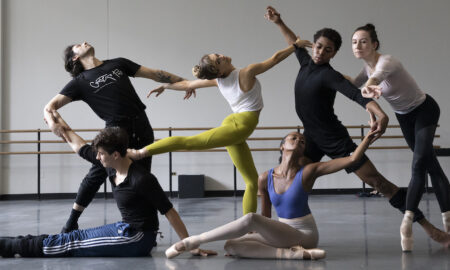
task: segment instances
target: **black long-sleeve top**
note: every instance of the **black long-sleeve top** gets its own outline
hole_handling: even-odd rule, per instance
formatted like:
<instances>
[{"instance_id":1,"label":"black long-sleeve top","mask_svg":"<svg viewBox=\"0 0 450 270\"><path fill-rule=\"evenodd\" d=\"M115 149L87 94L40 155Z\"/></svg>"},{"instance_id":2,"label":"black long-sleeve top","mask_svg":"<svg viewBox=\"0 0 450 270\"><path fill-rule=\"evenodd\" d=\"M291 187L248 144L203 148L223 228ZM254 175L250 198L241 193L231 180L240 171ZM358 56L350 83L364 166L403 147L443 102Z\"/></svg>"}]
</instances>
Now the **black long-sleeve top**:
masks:
<instances>
[{"instance_id":1,"label":"black long-sleeve top","mask_svg":"<svg viewBox=\"0 0 450 270\"><path fill-rule=\"evenodd\" d=\"M133 228L140 230L152 230L154 231L159 229L159 223L157 210L163 215L167 213L173 206L165 194L156 177L138 164L134 162L129 167L127 176L121 184L115 185L116 170L110 168L106 168L112 187L113 194L122 217L122 221L126 223L131 224ZM96 153L91 146L86 144L79 150L78 154L85 159L92 163L102 166L101 162L96 159Z\"/></svg>"},{"instance_id":2,"label":"black long-sleeve top","mask_svg":"<svg viewBox=\"0 0 450 270\"><path fill-rule=\"evenodd\" d=\"M295 51L298 60L301 66L295 84L295 103L296 111L305 128L305 133L316 140L325 143L332 143L336 141L336 138L342 138L343 135L348 133L346 129L338 119L334 112L334 104L337 90L350 99L356 102L365 108L366 104L373 100L362 97L360 90L347 80L338 72L333 69L328 63L319 65L316 65L312 60L306 49L300 48Z\"/></svg>"}]
</instances>

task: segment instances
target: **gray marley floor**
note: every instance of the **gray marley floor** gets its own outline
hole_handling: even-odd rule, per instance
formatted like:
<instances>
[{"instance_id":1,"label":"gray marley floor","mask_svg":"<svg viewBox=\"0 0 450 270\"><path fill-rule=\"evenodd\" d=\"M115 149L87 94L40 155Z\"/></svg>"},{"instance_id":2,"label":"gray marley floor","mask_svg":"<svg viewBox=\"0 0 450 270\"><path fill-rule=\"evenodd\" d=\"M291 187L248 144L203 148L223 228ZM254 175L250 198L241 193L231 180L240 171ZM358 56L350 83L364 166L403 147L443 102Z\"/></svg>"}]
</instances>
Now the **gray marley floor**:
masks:
<instances>
[{"instance_id":1,"label":"gray marley floor","mask_svg":"<svg viewBox=\"0 0 450 270\"><path fill-rule=\"evenodd\" d=\"M350 195L316 195L310 197L310 206L316 220L320 234L319 247L327 251L327 259L318 261L255 260L224 257L223 241L206 244L204 248L213 249L219 252L218 256L208 258L194 257L184 254L172 260L166 260L163 251L178 239L174 231L170 228L164 216L160 217L160 228L165 238L158 238L158 247L152 251L152 257L140 258L80 258L32 259L26 258L4 259L0 258L0 269L122 269L234 269L378 269L433 269L450 270L450 251L429 240L418 224L414 224L415 250L411 253L402 253L400 247L399 227L402 215L390 206L385 198L360 198ZM21 234L49 234L59 232L71 209L72 200L48 200L44 201L0 201L0 236L15 236ZM186 224L190 233L195 234L205 231L241 216L241 198L171 199ZM96 199L87 209L80 219L80 228L87 228L120 221L119 213L113 200ZM420 207L432 223L442 229L442 223L438 204L433 194L426 194L423 199Z\"/></svg>"}]
</instances>

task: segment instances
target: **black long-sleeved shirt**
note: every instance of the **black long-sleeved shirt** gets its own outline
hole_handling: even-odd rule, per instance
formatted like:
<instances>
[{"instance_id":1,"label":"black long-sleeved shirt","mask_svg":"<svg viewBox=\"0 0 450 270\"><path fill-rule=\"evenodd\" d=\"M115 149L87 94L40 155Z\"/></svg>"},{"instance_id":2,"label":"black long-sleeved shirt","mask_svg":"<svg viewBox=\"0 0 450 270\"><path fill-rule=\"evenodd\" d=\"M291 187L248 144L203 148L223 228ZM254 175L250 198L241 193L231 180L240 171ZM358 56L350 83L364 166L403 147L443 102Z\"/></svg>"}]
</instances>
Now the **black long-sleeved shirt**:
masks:
<instances>
[{"instance_id":1,"label":"black long-sleeved shirt","mask_svg":"<svg viewBox=\"0 0 450 270\"><path fill-rule=\"evenodd\" d=\"M147 171L138 164L134 162L129 167L127 176L122 183L116 186L114 180L116 176L116 171L110 168L106 168L112 187L113 194L122 217L122 221L126 223L131 224L133 228L140 230L158 230L159 224L157 210L163 215L169 211L173 206L165 194L162 188L158 182L155 176ZM101 162L96 159L96 153L91 146L86 144L79 151L80 156L92 163L102 166Z\"/></svg>"},{"instance_id":2,"label":"black long-sleeved shirt","mask_svg":"<svg viewBox=\"0 0 450 270\"><path fill-rule=\"evenodd\" d=\"M334 112L334 104L337 90L350 99L356 102L365 108L366 104L373 100L362 97L360 90L347 80L338 72L333 69L329 64L316 65L312 60L306 49L300 48L295 52L301 66L295 84L295 103L296 111L305 128L305 134L320 143L331 144L343 136L348 136L347 130L338 119Z\"/></svg>"}]
</instances>

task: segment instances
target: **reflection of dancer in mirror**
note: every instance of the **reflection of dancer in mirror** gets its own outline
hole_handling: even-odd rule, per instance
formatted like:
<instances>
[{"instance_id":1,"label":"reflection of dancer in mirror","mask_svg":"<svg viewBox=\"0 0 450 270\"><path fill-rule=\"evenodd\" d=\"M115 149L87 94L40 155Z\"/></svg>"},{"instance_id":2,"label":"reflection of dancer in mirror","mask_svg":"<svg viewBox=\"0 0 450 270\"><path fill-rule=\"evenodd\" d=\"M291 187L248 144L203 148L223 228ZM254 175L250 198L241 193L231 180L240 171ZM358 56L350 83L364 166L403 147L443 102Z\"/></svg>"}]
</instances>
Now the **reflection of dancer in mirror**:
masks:
<instances>
[{"instance_id":1,"label":"reflection of dancer in mirror","mask_svg":"<svg viewBox=\"0 0 450 270\"><path fill-rule=\"evenodd\" d=\"M54 121L51 112L57 110L71 102L79 100L85 101L101 119L105 121L106 127L113 126L119 126L125 129L129 135L129 145L133 148L142 147L154 141L153 130L145 112L146 107L140 99L130 81L129 77L144 77L158 82L167 83L180 81L182 78L164 71L152 69L137 64L125 58L118 58L107 60L100 60L95 57L95 48L86 42L68 46L64 53L66 71L70 73L73 78L44 108L44 118L50 129L59 137L66 139L66 131L63 126ZM62 232L68 232L78 228L78 218L92 200L96 193L107 177L105 168L94 164L81 183L69 218L63 228ZM151 162L151 157L137 162L145 166L150 172Z\"/></svg>"},{"instance_id":2,"label":"reflection of dancer in mirror","mask_svg":"<svg viewBox=\"0 0 450 270\"><path fill-rule=\"evenodd\" d=\"M367 24L356 29L352 38L352 46L355 57L364 60L365 65L362 71L353 81L356 86L361 88L362 95L366 97L375 98L382 96L386 99L394 110L404 136L413 153L412 174L406 197L406 209L400 230L401 236L401 243L403 251L409 251L413 250L412 225L415 213L423 193L427 171L430 175L431 181L441 210L445 230L450 233L450 197L449 182L439 163L433 148L433 141L440 114L439 106L432 97L422 91L412 77L398 60L389 55L381 54L378 51L380 44L374 25ZM446 245L450 244L449 238Z\"/></svg>"},{"instance_id":3,"label":"reflection of dancer in mirror","mask_svg":"<svg viewBox=\"0 0 450 270\"><path fill-rule=\"evenodd\" d=\"M169 222L181 239L187 237L188 233L184 224L154 176L145 168L129 159L126 155L128 144L128 136L125 130L119 127L107 127L98 134L93 141L93 146L88 145L85 141L74 132L69 127L56 111L51 114L55 122L65 129L65 137L74 152L78 153L81 157L94 164L106 168L112 187L112 191L122 217L122 221L94 228L79 230L74 230L70 232L50 235L9 237L0 237L0 256L5 257L12 257L16 254L26 257L105 257L109 256L120 257L148 256L155 243L159 223L157 211L166 216ZM192 253L201 255L215 254L215 252L201 250L197 250Z\"/></svg>"},{"instance_id":4,"label":"reflection of dancer in mirror","mask_svg":"<svg viewBox=\"0 0 450 270\"><path fill-rule=\"evenodd\" d=\"M188 237L170 247L166 252L166 257L171 258L178 255L184 251L198 248L200 244L221 240L228 240L224 246L229 255L250 258L310 259L325 258L325 250L317 249L318 239L318 233L315 221L311 213L308 203L308 196L317 178L323 175L331 174L354 164L362 158L375 133L371 132L367 135L351 156L338 158L325 162L307 163L304 157L305 143L305 137L297 132L290 132L282 141L280 145L281 159L280 165L260 175L258 183L261 199L262 215L250 213L234 221L212 230L201 234ZM271 219L271 208L273 204L278 215L279 221Z\"/></svg>"},{"instance_id":5,"label":"reflection of dancer in mirror","mask_svg":"<svg viewBox=\"0 0 450 270\"><path fill-rule=\"evenodd\" d=\"M375 101L362 97L360 90L331 67L329 62L334 57L341 45L341 38L339 33L333 29L325 28L318 31L314 36L312 56L303 48L296 49L296 55L301 66L295 84L295 99L297 113L305 128L304 133L307 142L304 154L314 162L320 161L324 155L334 158L347 156L356 148L356 144L352 141L347 130L338 119L334 112L334 104L337 90L367 109L371 115L372 128L377 132L375 139L379 137L385 130L389 119ZM362 181L373 187L389 199L391 205L404 213L406 205L406 191L399 188L385 178L365 155L359 163L345 169L349 173L354 172ZM414 214L414 220L418 222L432 239L445 245L448 243L449 235L433 226L424 216L420 209L416 208ZM280 29L288 44L292 44L297 38L285 24L276 10L268 6L266 14L267 19L275 23Z\"/></svg>"},{"instance_id":6,"label":"reflection of dancer in mirror","mask_svg":"<svg viewBox=\"0 0 450 270\"><path fill-rule=\"evenodd\" d=\"M201 150L222 147L226 148L234 164L241 174L246 185L243 201L243 213L256 212L257 206L257 183L258 175L246 140L254 130L258 122L260 112L264 106L261 93L261 86L256 76L268 70L289 56L294 50L293 45L279 51L270 58L262 62L249 65L241 69L237 69L232 65L230 57L218 54L210 54L202 57L199 64L193 68L193 73L200 80L186 81L163 85L149 93L160 95L165 89L184 90L217 86L232 108L233 113L224 119L221 126L193 136L184 137L176 136L162 139L139 150L129 150L129 156L134 159L139 159L147 156L180 150ZM295 46L300 47L310 46L310 41L294 40Z\"/></svg>"}]
</instances>

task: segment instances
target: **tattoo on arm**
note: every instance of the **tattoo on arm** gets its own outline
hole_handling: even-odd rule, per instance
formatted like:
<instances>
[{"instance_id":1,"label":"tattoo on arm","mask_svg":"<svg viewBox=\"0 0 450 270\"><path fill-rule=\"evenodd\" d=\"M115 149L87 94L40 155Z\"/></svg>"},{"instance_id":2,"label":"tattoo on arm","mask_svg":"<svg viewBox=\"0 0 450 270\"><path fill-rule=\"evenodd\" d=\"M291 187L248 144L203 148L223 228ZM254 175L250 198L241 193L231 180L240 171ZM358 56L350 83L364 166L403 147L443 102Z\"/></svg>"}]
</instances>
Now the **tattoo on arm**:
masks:
<instances>
[{"instance_id":1,"label":"tattoo on arm","mask_svg":"<svg viewBox=\"0 0 450 270\"><path fill-rule=\"evenodd\" d=\"M161 70L160 69L157 73L157 76L158 82L167 83L172 83L180 81L184 80L183 79L177 76Z\"/></svg>"}]
</instances>

